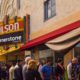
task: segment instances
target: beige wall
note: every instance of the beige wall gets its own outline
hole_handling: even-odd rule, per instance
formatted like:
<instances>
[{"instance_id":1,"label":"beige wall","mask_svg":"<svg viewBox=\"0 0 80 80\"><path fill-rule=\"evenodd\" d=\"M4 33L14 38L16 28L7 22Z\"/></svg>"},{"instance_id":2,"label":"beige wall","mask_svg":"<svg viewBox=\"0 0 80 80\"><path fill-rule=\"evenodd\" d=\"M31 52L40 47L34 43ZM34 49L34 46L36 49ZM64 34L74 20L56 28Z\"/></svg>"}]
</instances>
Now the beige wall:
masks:
<instances>
[{"instance_id":1,"label":"beige wall","mask_svg":"<svg viewBox=\"0 0 80 80\"><path fill-rule=\"evenodd\" d=\"M44 21L44 6L43 4L44 0L20 0L21 2L21 6L20 10L17 9L16 0L2 0L0 15L0 20L4 20L3 19L6 14L9 14L11 18L15 16L20 16L22 17L26 15L27 14L31 15L30 16L30 23L31 21L30 25L31 33L30 38L33 39L45 34L55 30L64 26L71 23L76 21L79 20L80 20L80 0L55 0L56 2L56 16L55 16L52 18L46 21ZM35 52L37 57L35 58L37 59L39 55L36 54L39 52ZM67 55L64 57L68 57L69 55ZM72 56L70 55L70 59ZM68 53L70 54L71 54L72 53ZM13 5L12 3L13 1Z\"/></svg>"},{"instance_id":2,"label":"beige wall","mask_svg":"<svg viewBox=\"0 0 80 80\"><path fill-rule=\"evenodd\" d=\"M47 21L44 21L44 0L25 0L21 1L21 9L18 14L21 16L23 16L27 14L30 14L31 22L30 26L31 24L31 32L32 34L37 31L43 28L47 28L50 24L51 25L56 22L74 13L75 12L79 11L80 9L80 3L79 5L80 1L80 0L68 0L70 1L66 0L55 0L56 6L56 16L55 16Z\"/></svg>"},{"instance_id":3,"label":"beige wall","mask_svg":"<svg viewBox=\"0 0 80 80\"><path fill-rule=\"evenodd\" d=\"M46 21L44 21L44 8L43 4L44 0L30 0L31 2L31 6L30 4L31 9L31 13L30 11L31 17L31 25L30 23L31 27L31 39L33 39L47 33L63 26L78 20L79 18L80 20L80 12L78 14L78 11L80 11L80 5L79 6L80 0L68 0L70 1L66 0L55 0L56 2L56 16L55 16L52 18Z\"/></svg>"},{"instance_id":4,"label":"beige wall","mask_svg":"<svg viewBox=\"0 0 80 80\"><path fill-rule=\"evenodd\" d=\"M76 21L80 20L80 11L76 12L74 12L74 14L68 16L62 19L52 23L53 24L49 24L48 20L46 23L46 27L44 26L40 29L34 32L32 32L30 36L32 40L33 39L36 38L40 36L48 33L55 30L65 26L66 25L70 24ZM35 27L34 29L36 29ZM52 22L52 21L51 20L51 22Z\"/></svg>"},{"instance_id":5,"label":"beige wall","mask_svg":"<svg viewBox=\"0 0 80 80\"><path fill-rule=\"evenodd\" d=\"M31 15L30 16L30 23L31 21L30 26L30 31L31 33L30 38L33 39L40 36L50 32L63 26L71 23L80 19L80 0L55 0L56 6L56 16L55 16L50 19L46 21L44 21L44 7L43 3L44 5L44 0L19 0L21 1L21 5L20 10L17 9L16 0L2 0L1 8L1 12L0 13L1 13L1 17L3 17L7 14L8 14L12 17L11 18L17 15L17 16L21 16L22 17L26 15L27 14ZM12 4L13 2L13 6Z\"/></svg>"}]
</instances>

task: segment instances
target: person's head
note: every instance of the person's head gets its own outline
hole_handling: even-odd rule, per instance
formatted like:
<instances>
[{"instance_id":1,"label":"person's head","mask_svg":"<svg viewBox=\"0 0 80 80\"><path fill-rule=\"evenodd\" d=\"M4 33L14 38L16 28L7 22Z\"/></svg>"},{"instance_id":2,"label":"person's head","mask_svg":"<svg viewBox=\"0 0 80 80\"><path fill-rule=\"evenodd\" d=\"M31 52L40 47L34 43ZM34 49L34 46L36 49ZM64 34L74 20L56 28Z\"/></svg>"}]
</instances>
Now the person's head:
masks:
<instances>
[{"instance_id":1,"label":"person's head","mask_svg":"<svg viewBox=\"0 0 80 80\"><path fill-rule=\"evenodd\" d=\"M17 60L17 64L20 66L22 66L22 60Z\"/></svg>"},{"instance_id":2,"label":"person's head","mask_svg":"<svg viewBox=\"0 0 80 80\"><path fill-rule=\"evenodd\" d=\"M50 66L52 62L51 59L52 58L47 58L46 63L49 67Z\"/></svg>"},{"instance_id":3,"label":"person's head","mask_svg":"<svg viewBox=\"0 0 80 80\"><path fill-rule=\"evenodd\" d=\"M31 61L31 57L27 57L25 58L25 62L27 65L30 59Z\"/></svg>"},{"instance_id":4,"label":"person's head","mask_svg":"<svg viewBox=\"0 0 80 80\"><path fill-rule=\"evenodd\" d=\"M78 63L78 59L77 58L73 58L72 61L73 64L77 64Z\"/></svg>"},{"instance_id":5,"label":"person's head","mask_svg":"<svg viewBox=\"0 0 80 80\"><path fill-rule=\"evenodd\" d=\"M43 59L39 62L41 62L41 66L42 65L46 64L46 59Z\"/></svg>"},{"instance_id":6,"label":"person's head","mask_svg":"<svg viewBox=\"0 0 80 80\"><path fill-rule=\"evenodd\" d=\"M37 68L37 64L35 60L29 60L28 65L28 69L32 70L36 70Z\"/></svg>"},{"instance_id":7,"label":"person's head","mask_svg":"<svg viewBox=\"0 0 80 80\"><path fill-rule=\"evenodd\" d=\"M59 64L63 65L63 61L62 58L58 58L57 63L61 63Z\"/></svg>"}]
</instances>

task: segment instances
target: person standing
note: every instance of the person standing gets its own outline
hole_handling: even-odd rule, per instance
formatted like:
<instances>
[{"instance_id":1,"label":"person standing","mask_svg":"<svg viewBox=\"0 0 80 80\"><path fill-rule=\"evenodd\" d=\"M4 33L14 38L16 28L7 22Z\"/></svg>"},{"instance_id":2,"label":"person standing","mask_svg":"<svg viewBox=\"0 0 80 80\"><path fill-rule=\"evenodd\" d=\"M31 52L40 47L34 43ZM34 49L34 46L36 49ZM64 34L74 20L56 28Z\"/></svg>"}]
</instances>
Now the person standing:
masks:
<instances>
[{"instance_id":1,"label":"person standing","mask_svg":"<svg viewBox=\"0 0 80 80\"><path fill-rule=\"evenodd\" d=\"M41 63L38 64L38 72L39 72L41 77L42 77L42 73L41 69L42 71L42 66L46 64L46 59L42 59Z\"/></svg>"},{"instance_id":2,"label":"person standing","mask_svg":"<svg viewBox=\"0 0 80 80\"><path fill-rule=\"evenodd\" d=\"M61 58L59 58L57 62L57 65L55 69L56 80L63 80L65 71L65 69L63 65L63 62Z\"/></svg>"},{"instance_id":3,"label":"person standing","mask_svg":"<svg viewBox=\"0 0 80 80\"><path fill-rule=\"evenodd\" d=\"M3 80L6 80L7 74L6 69L7 71L7 68L4 62L1 69L2 71L1 76Z\"/></svg>"},{"instance_id":4,"label":"person standing","mask_svg":"<svg viewBox=\"0 0 80 80\"><path fill-rule=\"evenodd\" d=\"M37 69L37 64L35 60L30 60L28 64L28 67L26 73L26 80L42 80L40 75Z\"/></svg>"},{"instance_id":5,"label":"person standing","mask_svg":"<svg viewBox=\"0 0 80 80\"><path fill-rule=\"evenodd\" d=\"M42 66L42 71L41 69L42 75L42 80L52 80L53 72L53 67L51 65L51 59L49 57L46 61L46 64Z\"/></svg>"},{"instance_id":6,"label":"person standing","mask_svg":"<svg viewBox=\"0 0 80 80\"><path fill-rule=\"evenodd\" d=\"M71 63L68 64L67 69L68 76L68 80L78 80L78 73L77 69L78 71L77 66L78 61L77 58L73 58L71 62Z\"/></svg>"},{"instance_id":7,"label":"person standing","mask_svg":"<svg viewBox=\"0 0 80 80\"><path fill-rule=\"evenodd\" d=\"M17 64L15 65L14 76L14 80L23 80L22 71L22 61L21 60L17 60Z\"/></svg>"},{"instance_id":8,"label":"person standing","mask_svg":"<svg viewBox=\"0 0 80 80\"><path fill-rule=\"evenodd\" d=\"M14 74L15 66L15 62L12 62L12 65L9 70L9 80L14 80Z\"/></svg>"}]
</instances>

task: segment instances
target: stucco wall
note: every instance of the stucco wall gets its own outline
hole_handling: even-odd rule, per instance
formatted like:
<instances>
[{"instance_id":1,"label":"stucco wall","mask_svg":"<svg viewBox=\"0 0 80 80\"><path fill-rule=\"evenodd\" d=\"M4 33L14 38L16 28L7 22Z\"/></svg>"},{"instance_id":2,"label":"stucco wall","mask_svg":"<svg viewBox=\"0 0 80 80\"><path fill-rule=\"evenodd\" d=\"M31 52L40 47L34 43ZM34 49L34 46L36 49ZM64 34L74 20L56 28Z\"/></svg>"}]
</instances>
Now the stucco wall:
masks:
<instances>
[{"instance_id":1,"label":"stucco wall","mask_svg":"<svg viewBox=\"0 0 80 80\"><path fill-rule=\"evenodd\" d=\"M75 17L80 9L80 3L79 5L80 1L80 0L68 0L70 1L66 0L55 0L56 2L56 16L55 16L52 18L46 21L44 21L44 5L43 4L44 0L30 0L31 2L31 22L30 26L31 24L30 30L31 28L30 32L31 30L31 37L30 35L31 39L33 39L49 32L61 27L77 20L79 19L77 19ZM77 17L78 18L78 16L80 16L79 14ZM62 24L62 25L59 24L63 23ZM68 17L70 18L67 18Z\"/></svg>"},{"instance_id":2,"label":"stucco wall","mask_svg":"<svg viewBox=\"0 0 80 80\"><path fill-rule=\"evenodd\" d=\"M44 0L22 0L21 3L21 8L18 12L18 15L23 17L24 16L27 14L31 15L30 16L30 27L31 39L35 38L43 34L45 34L49 32L51 32L49 31L55 27L54 25L53 27L53 25L62 20L64 21L64 19L70 16L71 16L76 13L80 10L80 3L79 5L80 1L80 0L68 0L70 1L66 0L55 0L56 6L56 16L55 16L50 19L46 21L44 21ZM69 23L70 23L72 22L67 22L65 25ZM74 17L73 15L72 19ZM69 21L71 21L70 19ZM45 30L46 28L46 32ZM74 20L75 22L75 19Z\"/></svg>"},{"instance_id":3,"label":"stucco wall","mask_svg":"<svg viewBox=\"0 0 80 80\"><path fill-rule=\"evenodd\" d=\"M29 14L30 16L30 34L31 32L30 38L33 39L40 36L45 34L49 32L59 28L63 26L78 20L79 18L80 20L80 11L79 13L80 9L80 0L55 0L56 6L56 16L53 17L46 21L44 21L44 0L19 0L21 1L20 4L20 8L19 10L17 9L16 0L8 0L3 0L3 3L1 5L1 15L3 18L6 14L10 14L11 16L11 18L15 16L20 16L22 17L27 15L25 14ZM12 5L12 1L13 1L13 8ZM8 8L8 12L7 9L7 7ZM10 6L8 5L10 4ZM9 6L9 9L8 7Z\"/></svg>"},{"instance_id":4,"label":"stucco wall","mask_svg":"<svg viewBox=\"0 0 80 80\"><path fill-rule=\"evenodd\" d=\"M48 33L52 31L54 31L60 28L65 26L66 25L70 24L76 21L80 20L80 11L78 12L77 12L73 14L62 19L52 23L51 25L48 21L45 27L44 25L41 29L40 29L34 32L32 32L30 36L32 40L33 39L36 38L40 36ZM36 28L35 27L35 29L36 29Z\"/></svg>"}]
</instances>

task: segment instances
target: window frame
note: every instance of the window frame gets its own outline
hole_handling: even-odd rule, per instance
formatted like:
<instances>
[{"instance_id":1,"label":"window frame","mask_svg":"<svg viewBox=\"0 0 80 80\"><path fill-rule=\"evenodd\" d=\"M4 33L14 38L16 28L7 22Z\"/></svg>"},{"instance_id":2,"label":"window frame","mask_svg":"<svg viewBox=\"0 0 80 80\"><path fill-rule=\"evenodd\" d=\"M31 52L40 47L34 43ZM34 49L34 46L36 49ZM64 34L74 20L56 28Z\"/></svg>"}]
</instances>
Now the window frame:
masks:
<instances>
[{"instance_id":1,"label":"window frame","mask_svg":"<svg viewBox=\"0 0 80 80\"><path fill-rule=\"evenodd\" d=\"M55 16L56 14L56 4L55 0L46 0L44 2L44 21L45 21ZM51 16L49 18L48 13L49 7L48 9L49 3L49 1L51 1ZM52 10L53 7L55 9ZM55 12L52 11L55 10ZM53 2L53 3L52 4L52 2Z\"/></svg>"}]
</instances>

